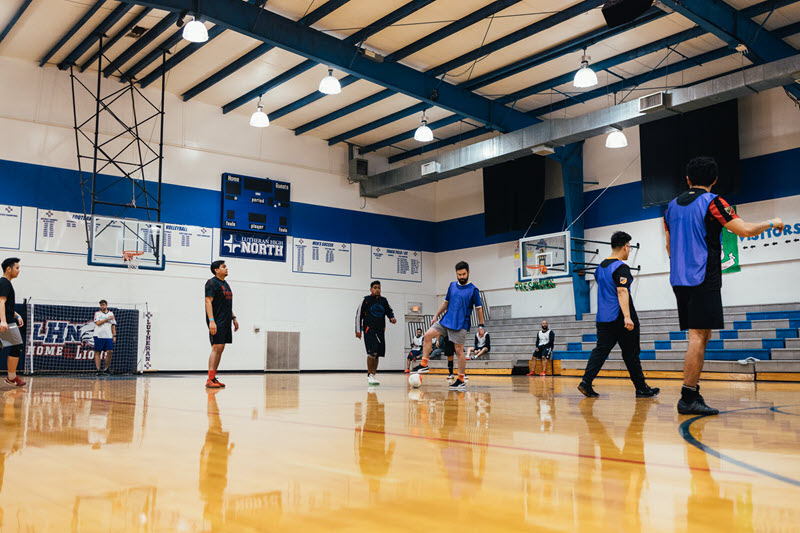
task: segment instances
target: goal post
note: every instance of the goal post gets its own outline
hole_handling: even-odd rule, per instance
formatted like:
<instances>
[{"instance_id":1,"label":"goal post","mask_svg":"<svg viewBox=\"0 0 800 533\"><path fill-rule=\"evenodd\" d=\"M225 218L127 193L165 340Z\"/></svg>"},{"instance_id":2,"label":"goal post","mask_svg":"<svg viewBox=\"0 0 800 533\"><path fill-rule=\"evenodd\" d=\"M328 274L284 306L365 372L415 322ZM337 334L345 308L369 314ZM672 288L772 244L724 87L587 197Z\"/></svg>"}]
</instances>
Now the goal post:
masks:
<instances>
[{"instance_id":1,"label":"goal post","mask_svg":"<svg viewBox=\"0 0 800 533\"><path fill-rule=\"evenodd\" d=\"M152 365L150 361L150 339L152 331L152 316L146 303L109 305L108 311L114 314L116 337L112 350L95 350L95 315L100 309L99 305L85 302L28 299L26 306L24 364L25 374L76 374L97 372L98 368L104 369L110 356L109 372L115 374L131 374L149 370Z\"/></svg>"}]
</instances>

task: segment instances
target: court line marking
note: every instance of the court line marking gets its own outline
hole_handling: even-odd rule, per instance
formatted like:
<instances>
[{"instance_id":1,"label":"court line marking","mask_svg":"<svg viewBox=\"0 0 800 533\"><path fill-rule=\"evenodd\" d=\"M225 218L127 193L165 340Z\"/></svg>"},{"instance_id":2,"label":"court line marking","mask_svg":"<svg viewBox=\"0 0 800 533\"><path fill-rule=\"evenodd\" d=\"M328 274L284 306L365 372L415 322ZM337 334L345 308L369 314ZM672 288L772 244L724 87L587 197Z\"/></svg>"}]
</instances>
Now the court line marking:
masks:
<instances>
[{"instance_id":1,"label":"court line marking","mask_svg":"<svg viewBox=\"0 0 800 533\"><path fill-rule=\"evenodd\" d=\"M542 454L590 459L639 465L646 467L657 467L688 470L746 477L755 477L754 474L695 467L684 464L682 465L650 462L642 460L608 457L600 455L593 455L523 447L518 446L486 443L474 443L466 440L445 438L384 431L362 428L363 432L378 434L395 437L436 442L441 442L461 444L473 447L482 447ZM352 432L354 428L349 427L290 420L268 417L260 417L259 420L324 429L331 429ZM114 404L137 406L136 402L130 402L102 399L93 399L92 401L104 402ZM201 410L175 407L155 406L148 407L188 412L200 412ZM251 419L250 415L238 415L239 418ZM208 411L221 417L221 412ZM228 413L224 416L238 416Z\"/></svg>"},{"instance_id":2,"label":"court line marking","mask_svg":"<svg viewBox=\"0 0 800 533\"><path fill-rule=\"evenodd\" d=\"M761 468L744 462L722 453L708 446L697 439L691 433L691 424L701 419L716 415L700 415L681 422L679 429L679 433L686 442L694 446L705 453L713 456L721 460L735 465L755 473L763 475L789 484L800 488L800 480L793 479ZM800 404L794 404L792 405L751 407L720 412L718 416L724 414L750 410L767 409L773 410L788 407L794 407Z\"/></svg>"},{"instance_id":3,"label":"court line marking","mask_svg":"<svg viewBox=\"0 0 800 533\"><path fill-rule=\"evenodd\" d=\"M794 416L800 416L800 414L796 413L792 413L784 411L782 411L780 407L771 407L770 410L779 413ZM789 406L780 406L783 407L791 407Z\"/></svg>"}]
</instances>

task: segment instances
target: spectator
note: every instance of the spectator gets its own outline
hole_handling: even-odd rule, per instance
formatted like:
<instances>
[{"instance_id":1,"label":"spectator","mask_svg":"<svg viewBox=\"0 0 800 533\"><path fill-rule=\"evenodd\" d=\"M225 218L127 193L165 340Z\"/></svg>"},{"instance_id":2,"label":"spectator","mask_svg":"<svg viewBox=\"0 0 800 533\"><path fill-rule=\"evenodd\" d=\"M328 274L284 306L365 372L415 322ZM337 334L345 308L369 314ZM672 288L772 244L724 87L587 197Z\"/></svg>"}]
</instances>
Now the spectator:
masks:
<instances>
[{"instance_id":1,"label":"spectator","mask_svg":"<svg viewBox=\"0 0 800 533\"><path fill-rule=\"evenodd\" d=\"M478 359L484 357L488 359L488 355L491 349L491 343L489 334L479 329L479 330L474 337L474 348L468 348L467 355L467 359Z\"/></svg>"},{"instance_id":2,"label":"spectator","mask_svg":"<svg viewBox=\"0 0 800 533\"><path fill-rule=\"evenodd\" d=\"M406 373L410 373L410 364L420 357L422 353L422 345L424 337L423 330L418 328L416 331L416 334L411 343L411 350L407 357L407 367L405 371Z\"/></svg>"},{"instance_id":3,"label":"spectator","mask_svg":"<svg viewBox=\"0 0 800 533\"><path fill-rule=\"evenodd\" d=\"M432 346L431 359L440 359L444 353L445 341L446 338L443 336L439 336L432 339Z\"/></svg>"},{"instance_id":4,"label":"spectator","mask_svg":"<svg viewBox=\"0 0 800 533\"><path fill-rule=\"evenodd\" d=\"M532 355L532 361L534 361L533 370L526 375L531 376L538 374L536 369L541 363L541 371L540 375L546 375L547 360L552 360L552 353L554 345L554 340L555 336L553 331L549 329L549 323L545 320L541 324L541 331L537 333L536 347Z\"/></svg>"}]
</instances>

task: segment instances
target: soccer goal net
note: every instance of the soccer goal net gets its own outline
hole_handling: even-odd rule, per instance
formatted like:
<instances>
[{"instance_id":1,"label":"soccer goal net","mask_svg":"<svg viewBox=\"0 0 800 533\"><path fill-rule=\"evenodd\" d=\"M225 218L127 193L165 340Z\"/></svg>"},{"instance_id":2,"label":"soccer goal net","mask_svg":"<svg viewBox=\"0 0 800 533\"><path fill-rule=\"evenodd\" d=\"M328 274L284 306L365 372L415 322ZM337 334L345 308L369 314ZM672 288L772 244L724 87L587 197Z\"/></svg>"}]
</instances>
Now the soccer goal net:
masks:
<instances>
[{"instance_id":1,"label":"soccer goal net","mask_svg":"<svg viewBox=\"0 0 800 533\"><path fill-rule=\"evenodd\" d=\"M102 312L99 305L80 302L66 302L29 299L25 307L25 333L24 368L26 374L68 374L100 372L115 374L131 374L147 370L150 364L150 351L151 315L146 304L131 304L109 305L106 312ZM106 320L99 325L95 322Z\"/></svg>"}]
</instances>

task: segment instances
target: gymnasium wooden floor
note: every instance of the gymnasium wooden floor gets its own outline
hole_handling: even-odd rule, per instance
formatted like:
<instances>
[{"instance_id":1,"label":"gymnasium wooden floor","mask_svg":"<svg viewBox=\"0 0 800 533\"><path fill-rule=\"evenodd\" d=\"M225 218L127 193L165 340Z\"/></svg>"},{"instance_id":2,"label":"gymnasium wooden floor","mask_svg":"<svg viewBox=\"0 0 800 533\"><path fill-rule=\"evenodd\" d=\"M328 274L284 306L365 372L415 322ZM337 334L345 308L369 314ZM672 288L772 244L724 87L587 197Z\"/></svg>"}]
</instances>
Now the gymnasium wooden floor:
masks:
<instances>
[{"instance_id":1,"label":"gymnasium wooden floor","mask_svg":"<svg viewBox=\"0 0 800 533\"><path fill-rule=\"evenodd\" d=\"M382 385L369 391L363 374L220 375L228 389L207 394L202 374L111 379L34 377L25 390L0 391L0 532L160 531L642 531L800 531L800 384L705 382L703 392L710 404L725 411L721 416L696 420L676 414L678 381L650 381L664 390L657 400L635 400L629 380L600 378L595 385L602 398L586 400L575 389L578 379L474 376L466 393L448 392L443 376L425 376L422 389L410 390L402 374L381 374Z\"/></svg>"}]
</instances>

